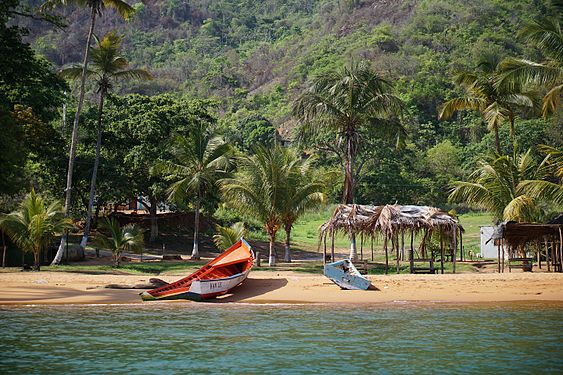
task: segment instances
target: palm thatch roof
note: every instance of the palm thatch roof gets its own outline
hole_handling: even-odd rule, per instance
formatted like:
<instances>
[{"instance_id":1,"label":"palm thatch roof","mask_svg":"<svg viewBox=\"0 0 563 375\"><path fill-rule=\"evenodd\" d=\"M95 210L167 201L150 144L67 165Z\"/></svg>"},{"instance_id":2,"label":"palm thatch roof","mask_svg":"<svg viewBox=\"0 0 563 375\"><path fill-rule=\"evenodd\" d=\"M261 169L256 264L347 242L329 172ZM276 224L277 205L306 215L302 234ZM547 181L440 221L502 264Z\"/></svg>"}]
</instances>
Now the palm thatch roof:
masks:
<instances>
[{"instance_id":1,"label":"palm thatch roof","mask_svg":"<svg viewBox=\"0 0 563 375\"><path fill-rule=\"evenodd\" d=\"M545 224L519 223L510 221L508 222L504 222L498 225L490 238L496 240L504 240L505 244L508 245L509 249L522 249L526 244L530 243L548 241L560 242L563 231L563 224Z\"/></svg>"},{"instance_id":2,"label":"palm thatch roof","mask_svg":"<svg viewBox=\"0 0 563 375\"><path fill-rule=\"evenodd\" d=\"M379 206L350 204L352 205L339 205L335 210L331 218L319 228L321 239L337 232L343 232L349 235L362 233L369 236L375 236L379 233L388 239L398 233L410 230L417 232L421 230L438 231L442 234L453 236L458 229L463 231L462 227L454 217L438 208L428 206L400 205L389 205Z\"/></svg>"}]
</instances>

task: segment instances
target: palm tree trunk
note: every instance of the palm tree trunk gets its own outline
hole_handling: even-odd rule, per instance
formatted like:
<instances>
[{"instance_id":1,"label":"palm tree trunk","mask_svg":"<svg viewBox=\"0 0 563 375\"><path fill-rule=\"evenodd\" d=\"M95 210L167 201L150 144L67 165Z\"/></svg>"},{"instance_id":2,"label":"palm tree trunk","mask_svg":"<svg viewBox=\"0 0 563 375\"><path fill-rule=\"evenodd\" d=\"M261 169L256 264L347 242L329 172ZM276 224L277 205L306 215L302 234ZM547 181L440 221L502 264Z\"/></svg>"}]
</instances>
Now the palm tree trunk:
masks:
<instances>
[{"instance_id":1,"label":"palm tree trunk","mask_svg":"<svg viewBox=\"0 0 563 375\"><path fill-rule=\"evenodd\" d=\"M90 45L94 29L96 17L96 12L94 7L91 7L91 19L84 56L79 97L77 108L74 119L70 145L69 158L65 195L65 201L64 212L66 217L70 217L71 195L73 170L78 140L78 126L83 103L84 102L86 75L89 57ZM62 259L68 234L65 234L62 238L56 254L51 264L54 265L58 265Z\"/></svg>"},{"instance_id":2,"label":"palm tree trunk","mask_svg":"<svg viewBox=\"0 0 563 375\"><path fill-rule=\"evenodd\" d=\"M154 242L158 236L159 232L158 223L157 213L157 209L158 209L156 197L150 196L149 195L150 206L149 210L150 222L150 242Z\"/></svg>"},{"instance_id":3,"label":"palm tree trunk","mask_svg":"<svg viewBox=\"0 0 563 375\"><path fill-rule=\"evenodd\" d=\"M32 268L36 271L40 271L40 253L39 251L35 251L33 252L34 256L34 268Z\"/></svg>"},{"instance_id":4,"label":"palm tree trunk","mask_svg":"<svg viewBox=\"0 0 563 375\"><path fill-rule=\"evenodd\" d=\"M272 267L276 265L276 259L274 246L275 242L275 237L276 233L271 231L269 231L269 266Z\"/></svg>"},{"instance_id":5,"label":"palm tree trunk","mask_svg":"<svg viewBox=\"0 0 563 375\"><path fill-rule=\"evenodd\" d=\"M83 253L87 243L92 221L92 213L93 207L96 188L97 172L98 172L100 157L102 133L102 121L104 101L105 94L105 90L100 91L100 98L98 118L97 135L95 157L91 180L88 205L86 221L84 232L80 245L81 250Z\"/></svg>"},{"instance_id":6,"label":"palm tree trunk","mask_svg":"<svg viewBox=\"0 0 563 375\"><path fill-rule=\"evenodd\" d=\"M292 225L290 223L289 225L285 225L286 238L285 245L285 249L284 262L291 262L290 247L290 242Z\"/></svg>"},{"instance_id":7,"label":"palm tree trunk","mask_svg":"<svg viewBox=\"0 0 563 375\"><path fill-rule=\"evenodd\" d=\"M193 248L191 256L192 257L190 258L195 260L200 259L199 250L199 236L200 206L200 202L199 195L197 196L194 208L194 231Z\"/></svg>"},{"instance_id":8,"label":"palm tree trunk","mask_svg":"<svg viewBox=\"0 0 563 375\"><path fill-rule=\"evenodd\" d=\"M347 145L345 165L345 174L343 194L343 203L348 204L352 204L354 200L354 185L353 162L354 157L353 148L353 140L351 137L347 137Z\"/></svg>"},{"instance_id":9,"label":"palm tree trunk","mask_svg":"<svg viewBox=\"0 0 563 375\"><path fill-rule=\"evenodd\" d=\"M357 261L358 258L357 254L357 250L356 237L355 233L352 233L351 236L350 256L350 260L353 262Z\"/></svg>"}]
</instances>

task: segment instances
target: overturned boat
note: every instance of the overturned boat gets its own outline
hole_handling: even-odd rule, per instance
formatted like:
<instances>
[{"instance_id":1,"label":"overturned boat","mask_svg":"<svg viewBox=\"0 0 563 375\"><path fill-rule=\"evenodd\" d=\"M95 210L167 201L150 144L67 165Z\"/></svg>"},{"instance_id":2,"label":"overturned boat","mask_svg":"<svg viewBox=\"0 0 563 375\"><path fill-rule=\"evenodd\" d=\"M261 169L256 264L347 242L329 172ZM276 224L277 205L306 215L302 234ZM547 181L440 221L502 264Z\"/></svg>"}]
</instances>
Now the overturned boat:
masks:
<instances>
[{"instance_id":1,"label":"overturned boat","mask_svg":"<svg viewBox=\"0 0 563 375\"><path fill-rule=\"evenodd\" d=\"M168 284L152 290L141 293L142 299L146 301L155 300L162 300L185 299L199 301L211 299L226 293L243 282L247 277L252 267L254 260L254 254L249 244L242 238L238 242L214 259L209 262L198 270L190 275L176 282Z\"/></svg>"},{"instance_id":2,"label":"overturned boat","mask_svg":"<svg viewBox=\"0 0 563 375\"><path fill-rule=\"evenodd\" d=\"M352 290L367 290L371 285L369 280L360 274L360 273L349 259L346 259L325 265L324 270L324 275L336 284L343 289Z\"/></svg>"}]
</instances>

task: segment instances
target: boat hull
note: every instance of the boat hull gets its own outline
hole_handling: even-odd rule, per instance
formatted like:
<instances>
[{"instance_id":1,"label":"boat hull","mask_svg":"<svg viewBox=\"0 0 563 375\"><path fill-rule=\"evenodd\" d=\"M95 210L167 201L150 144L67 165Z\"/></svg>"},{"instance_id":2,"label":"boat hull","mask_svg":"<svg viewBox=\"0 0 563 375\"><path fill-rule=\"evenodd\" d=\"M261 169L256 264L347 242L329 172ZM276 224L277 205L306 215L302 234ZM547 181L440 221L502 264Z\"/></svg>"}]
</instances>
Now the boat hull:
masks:
<instances>
[{"instance_id":1,"label":"boat hull","mask_svg":"<svg viewBox=\"0 0 563 375\"><path fill-rule=\"evenodd\" d=\"M227 293L232 289L242 283L248 276L253 264L254 255L248 243L242 238L239 242L198 270L189 276L174 283L149 291L141 293L141 298L145 301L184 299L198 301L208 300Z\"/></svg>"},{"instance_id":2,"label":"boat hull","mask_svg":"<svg viewBox=\"0 0 563 375\"><path fill-rule=\"evenodd\" d=\"M337 285L343 289L350 290L367 290L371 285L370 281L359 273L350 260L346 259L325 265L324 270L325 277L326 276Z\"/></svg>"}]
</instances>

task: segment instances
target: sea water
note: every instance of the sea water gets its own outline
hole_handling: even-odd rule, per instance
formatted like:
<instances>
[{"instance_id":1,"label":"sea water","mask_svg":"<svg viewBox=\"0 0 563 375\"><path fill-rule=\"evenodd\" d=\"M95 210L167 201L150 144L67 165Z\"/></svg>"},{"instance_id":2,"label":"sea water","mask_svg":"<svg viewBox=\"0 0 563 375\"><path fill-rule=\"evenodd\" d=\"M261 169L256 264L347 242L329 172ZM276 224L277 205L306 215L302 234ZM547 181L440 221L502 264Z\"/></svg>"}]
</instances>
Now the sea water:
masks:
<instances>
[{"instance_id":1,"label":"sea water","mask_svg":"<svg viewBox=\"0 0 563 375\"><path fill-rule=\"evenodd\" d=\"M490 304L392 303L371 306L355 305L267 305L188 303L154 303L139 305L58 305L0 307L0 374L110 374L322 374L498 373L503 374L536 373L563 374L563 305L548 303Z\"/></svg>"}]
</instances>

